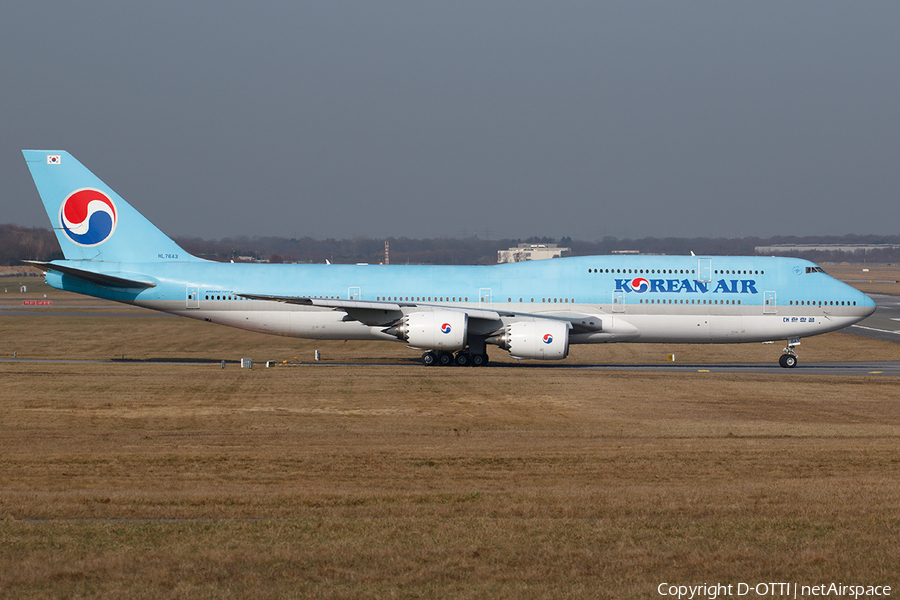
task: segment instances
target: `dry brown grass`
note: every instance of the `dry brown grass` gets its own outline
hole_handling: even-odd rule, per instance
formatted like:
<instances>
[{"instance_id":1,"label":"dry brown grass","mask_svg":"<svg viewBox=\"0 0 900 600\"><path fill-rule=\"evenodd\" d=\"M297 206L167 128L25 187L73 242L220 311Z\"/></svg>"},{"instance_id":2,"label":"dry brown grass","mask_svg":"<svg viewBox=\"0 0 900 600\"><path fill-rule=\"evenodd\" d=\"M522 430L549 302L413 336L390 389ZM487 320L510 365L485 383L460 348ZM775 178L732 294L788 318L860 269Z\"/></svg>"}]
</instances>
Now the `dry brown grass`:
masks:
<instances>
[{"instance_id":1,"label":"dry brown grass","mask_svg":"<svg viewBox=\"0 0 900 600\"><path fill-rule=\"evenodd\" d=\"M895 583L900 519L897 380L832 377L777 379L755 376L564 372L535 369L412 369L400 367L221 369L213 365L44 365L0 364L3 386L0 435L1 593L22 597L71 596L128 597L649 597L661 581L831 580Z\"/></svg>"},{"instance_id":2,"label":"dry brown grass","mask_svg":"<svg viewBox=\"0 0 900 600\"><path fill-rule=\"evenodd\" d=\"M0 317L0 356L10 356L15 347L28 358L125 358L262 359L307 358L319 346L327 359L356 361L387 354L396 366L285 366L242 370L233 365L0 363L0 597L223 598L457 597L462 598L655 597L657 584L754 581L849 582L898 586L900 520L899 378L597 372L536 368L430 369L405 366L416 355L399 344L324 344L259 335L174 318ZM840 334L803 340L803 361L855 355L896 360L896 345ZM615 345L576 349L574 360L588 362L662 362L669 347ZM750 346L680 346L675 356L697 351L696 360L771 360L781 348Z\"/></svg>"}]
</instances>

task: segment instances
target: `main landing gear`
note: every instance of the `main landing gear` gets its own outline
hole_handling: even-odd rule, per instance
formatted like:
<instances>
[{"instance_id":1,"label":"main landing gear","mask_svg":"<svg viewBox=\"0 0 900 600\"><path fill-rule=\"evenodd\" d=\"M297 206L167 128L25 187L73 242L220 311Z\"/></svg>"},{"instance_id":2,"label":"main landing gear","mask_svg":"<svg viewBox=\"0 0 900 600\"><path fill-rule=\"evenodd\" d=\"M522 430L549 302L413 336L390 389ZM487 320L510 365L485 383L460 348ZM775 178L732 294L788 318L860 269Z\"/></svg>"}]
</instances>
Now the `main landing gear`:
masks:
<instances>
[{"instance_id":1,"label":"main landing gear","mask_svg":"<svg viewBox=\"0 0 900 600\"><path fill-rule=\"evenodd\" d=\"M473 353L462 350L455 354L443 351L429 350L422 354L422 361L425 366L448 366L452 365L463 366L482 366L488 364L488 357L486 353Z\"/></svg>"},{"instance_id":2,"label":"main landing gear","mask_svg":"<svg viewBox=\"0 0 900 600\"><path fill-rule=\"evenodd\" d=\"M783 349L784 354L779 359L780 366L784 368L793 368L797 366L798 362L798 357L794 349L795 345L799 345L799 339L788 340L787 346Z\"/></svg>"}]
</instances>

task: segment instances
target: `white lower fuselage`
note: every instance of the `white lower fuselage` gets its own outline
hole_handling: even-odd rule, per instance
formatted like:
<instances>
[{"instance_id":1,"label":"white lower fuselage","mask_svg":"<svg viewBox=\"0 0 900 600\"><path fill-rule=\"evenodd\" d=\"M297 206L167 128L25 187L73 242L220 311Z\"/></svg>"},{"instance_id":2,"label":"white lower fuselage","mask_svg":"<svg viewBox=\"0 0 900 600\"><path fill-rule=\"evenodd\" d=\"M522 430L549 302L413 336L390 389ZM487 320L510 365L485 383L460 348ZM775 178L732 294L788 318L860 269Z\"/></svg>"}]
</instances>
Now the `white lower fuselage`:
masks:
<instances>
[{"instance_id":1,"label":"white lower fuselage","mask_svg":"<svg viewBox=\"0 0 900 600\"><path fill-rule=\"evenodd\" d=\"M860 314L844 314L850 310L827 312L817 307L782 307L774 314L751 314L752 306L739 311L729 306L727 314L706 314L698 309L689 312L688 307L650 313L636 310L612 314L609 305L575 305L568 306L572 311L604 316L603 331L570 335L570 344L580 344L613 342L737 343L808 337L844 328L861 320ZM183 307L175 308L162 302L140 303L146 307L182 316L263 333L312 339L335 340L386 340L397 341L395 337L381 332L385 327L365 325L359 322L347 321L343 312L325 308L272 305L262 309L258 306L239 306L258 304L253 302L237 300L227 307L189 310ZM515 305L498 304L490 306L503 312L520 310ZM512 320L501 316L502 321Z\"/></svg>"}]
</instances>

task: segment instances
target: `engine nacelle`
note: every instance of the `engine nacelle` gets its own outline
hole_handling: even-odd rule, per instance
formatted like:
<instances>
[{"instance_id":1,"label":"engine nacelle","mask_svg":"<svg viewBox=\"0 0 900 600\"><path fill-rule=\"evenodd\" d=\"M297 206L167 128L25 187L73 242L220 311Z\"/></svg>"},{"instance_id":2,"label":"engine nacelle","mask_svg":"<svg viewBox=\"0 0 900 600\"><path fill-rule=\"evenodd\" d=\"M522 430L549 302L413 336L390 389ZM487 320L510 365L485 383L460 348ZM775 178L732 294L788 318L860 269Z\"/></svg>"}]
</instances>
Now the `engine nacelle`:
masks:
<instances>
[{"instance_id":1,"label":"engine nacelle","mask_svg":"<svg viewBox=\"0 0 900 600\"><path fill-rule=\"evenodd\" d=\"M511 356L515 358L547 360L560 360L567 357L569 346L568 340L569 332L569 322L544 319L537 319L533 321L524 321L512 323L506 327L500 341L500 346L508 350Z\"/></svg>"},{"instance_id":2,"label":"engine nacelle","mask_svg":"<svg viewBox=\"0 0 900 600\"><path fill-rule=\"evenodd\" d=\"M407 341L409 345L416 348L449 351L459 350L465 347L467 336L467 314L463 312L451 311L414 312L404 316L402 322L393 329L399 337Z\"/></svg>"}]
</instances>

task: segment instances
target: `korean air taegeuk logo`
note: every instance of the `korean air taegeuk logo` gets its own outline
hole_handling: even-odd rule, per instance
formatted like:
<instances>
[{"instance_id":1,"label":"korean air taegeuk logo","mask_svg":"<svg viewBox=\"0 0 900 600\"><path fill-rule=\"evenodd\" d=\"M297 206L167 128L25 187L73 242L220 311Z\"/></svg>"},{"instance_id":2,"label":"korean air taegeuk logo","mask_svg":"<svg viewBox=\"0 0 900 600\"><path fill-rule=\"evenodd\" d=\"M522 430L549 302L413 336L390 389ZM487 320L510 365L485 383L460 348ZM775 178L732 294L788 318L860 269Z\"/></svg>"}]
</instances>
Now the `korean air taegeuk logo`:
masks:
<instances>
[{"instance_id":1,"label":"korean air taegeuk logo","mask_svg":"<svg viewBox=\"0 0 900 600\"><path fill-rule=\"evenodd\" d=\"M107 195L99 190L88 188L73 191L63 202L60 209L60 227L71 241L78 245L88 247L98 245L109 239L115 230L117 222L117 211L114 203Z\"/></svg>"}]
</instances>

